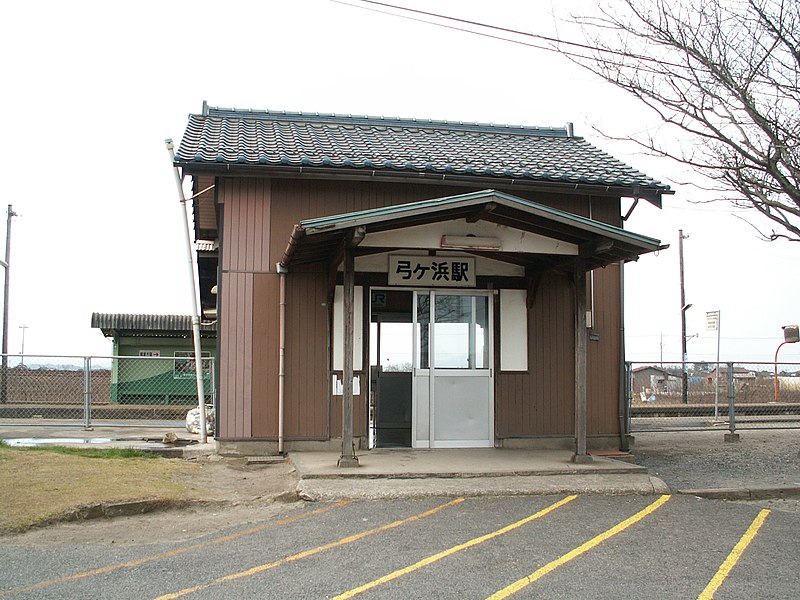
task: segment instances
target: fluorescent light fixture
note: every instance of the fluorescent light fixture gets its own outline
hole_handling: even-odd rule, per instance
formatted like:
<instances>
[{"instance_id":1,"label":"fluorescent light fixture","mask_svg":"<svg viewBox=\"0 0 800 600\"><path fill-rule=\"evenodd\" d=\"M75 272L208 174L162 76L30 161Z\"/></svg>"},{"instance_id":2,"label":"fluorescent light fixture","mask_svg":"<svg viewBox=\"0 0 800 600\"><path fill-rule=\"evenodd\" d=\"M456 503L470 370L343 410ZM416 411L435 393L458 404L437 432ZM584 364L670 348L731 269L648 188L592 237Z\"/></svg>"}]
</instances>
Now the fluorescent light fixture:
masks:
<instances>
[{"instance_id":1,"label":"fluorescent light fixture","mask_svg":"<svg viewBox=\"0 0 800 600\"><path fill-rule=\"evenodd\" d=\"M464 249L472 249L497 250L501 249L501 244L500 239L493 237L461 236L445 235L441 237L441 248Z\"/></svg>"}]
</instances>

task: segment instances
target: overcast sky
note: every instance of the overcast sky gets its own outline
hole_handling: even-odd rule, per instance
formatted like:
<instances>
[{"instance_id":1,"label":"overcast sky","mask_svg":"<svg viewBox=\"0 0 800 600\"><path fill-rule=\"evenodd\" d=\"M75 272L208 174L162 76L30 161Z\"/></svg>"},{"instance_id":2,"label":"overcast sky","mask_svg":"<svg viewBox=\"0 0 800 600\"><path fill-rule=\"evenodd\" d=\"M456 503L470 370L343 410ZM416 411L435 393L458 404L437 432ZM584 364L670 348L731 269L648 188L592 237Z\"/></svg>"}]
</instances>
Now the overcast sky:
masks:
<instances>
[{"instance_id":1,"label":"overcast sky","mask_svg":"<svg viewBox=\"0 0 800 600\"><path fill-rule=\"evenodd\" d=\"M576 134L675 189L662 210L641 202L625 228L672 244L668 250L626 266L626 328L629 360L680 361L679 228L691 236L685 241L687 319L689 360L715 360L716 333L705 331L705 311L722 310L722 360L771 362L782 338L781 325L800 322L799 244L759 242L753 229L723 205L694 204L699 192L681 183L689 177L669 162L637 154L635 149L604 138L596 129L613 136L659 132L658 121L632 100L553 53L419 23L324 0L298 0L283 3L182 1L126 3L74 2L8 2L1 12L2 85L4 198L19 215L12 224L9 352L20 352L25 331L25 354L110 355L111 343L89 325L91 312L190 313L180 212L164 138L181 139L189 112L199 112L204 99L212 106L409 117L547 126L575 125ZM555 28L549 1L442 2L407 0L406 5L550 35ZM783 347L780 359L800 362L800 343ZM590 2L569 1L569 11L579 11Z\"/></svg>"}]
</instances>

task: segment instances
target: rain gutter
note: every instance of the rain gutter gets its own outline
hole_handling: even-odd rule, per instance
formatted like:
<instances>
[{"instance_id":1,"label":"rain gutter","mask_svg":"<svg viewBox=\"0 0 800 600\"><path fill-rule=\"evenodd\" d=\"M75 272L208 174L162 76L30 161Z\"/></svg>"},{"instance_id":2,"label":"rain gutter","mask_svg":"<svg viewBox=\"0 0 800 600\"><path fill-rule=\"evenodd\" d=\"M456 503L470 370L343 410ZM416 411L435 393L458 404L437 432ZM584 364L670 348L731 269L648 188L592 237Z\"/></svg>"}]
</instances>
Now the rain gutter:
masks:
<instances>
[{"instance_id":1,"label":"rain gutter","mask_svg":"<svg viewBox=\"0 0 800 600\"><path fill-rule=\"evenodd\" d=\"M180 165L189 172L252 176L256 174L263 177L312 178L413 183L419 182L486 187L491 182L491 187L500 187L538 191L563 192L574 191L606 196L635 197L646 200L661 209L661 196L674 194L674 191L667 188L643 188L639 185L616 185L566 180L541 181L525 177L504 177L496 175L475 175L446 172L424 172L393 171L386 169L321 167L307 166L276 166L261 164L246 164L212 163L189 161L179 161Z\"/></svg>"},{"instance_id":2,"label":"rain gutter","mask_svg":"<svg viewBox=\"0 0 800 600\"><path fill-rule=\"evenodd\" d=\"M279 365L278 380L279 384L278 393L278 454L284 455L284 413L285 391L285 340L286 318L285 282L288 270L282 263L278 263L276 266L280 278L279 291Z\"/></svg>"}]
</instances>

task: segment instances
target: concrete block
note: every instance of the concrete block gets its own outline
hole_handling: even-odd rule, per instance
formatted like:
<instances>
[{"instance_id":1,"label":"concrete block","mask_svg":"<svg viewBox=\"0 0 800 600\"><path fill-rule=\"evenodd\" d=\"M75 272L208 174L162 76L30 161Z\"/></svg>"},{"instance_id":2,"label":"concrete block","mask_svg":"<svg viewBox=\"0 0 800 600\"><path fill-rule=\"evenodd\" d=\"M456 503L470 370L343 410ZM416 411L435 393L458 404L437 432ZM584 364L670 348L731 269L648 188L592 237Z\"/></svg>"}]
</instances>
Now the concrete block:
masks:
<instances>
[{"instance_id":1,"label":"concrete block","mask_svg":"<svg viewBox=\"0 0 800 600\"><path fill-rule=\"evenodd\" d=\"M572 455L571 461L576 464L589 464L594 461L593 457L587 454L582 455L578 454Z\"/></svg>"}]
</instances>

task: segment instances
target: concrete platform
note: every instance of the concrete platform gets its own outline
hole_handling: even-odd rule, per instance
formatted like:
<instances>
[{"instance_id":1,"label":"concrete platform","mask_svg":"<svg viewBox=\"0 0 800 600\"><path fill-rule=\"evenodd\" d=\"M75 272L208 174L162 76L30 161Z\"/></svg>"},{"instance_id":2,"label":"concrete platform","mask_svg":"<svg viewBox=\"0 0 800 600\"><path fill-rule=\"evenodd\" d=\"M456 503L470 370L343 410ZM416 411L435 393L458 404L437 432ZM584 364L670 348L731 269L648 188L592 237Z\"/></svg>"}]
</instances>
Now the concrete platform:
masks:
<instances>
[{"instance_id":1,"label":"concrete platform","mask_svg":"<svg viewBox=\"0 0 800 600\"><path fill-rule=\"evenodd\" d=\"M360 466L355 468L340 468L336 466L338 453L316 452L291 453L290 457L300 478L298 489L301 498L309 500L330 500L340 498L393 498L397 497L582 493L620 495L669 493L668 487L660 479L650 476L644 467L601 456L585 464L572 463L572 452L561 450L486 449L436 449L430 450L383 449L361 452L358 456Z\"/></svg>"}]
</instances>

